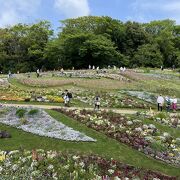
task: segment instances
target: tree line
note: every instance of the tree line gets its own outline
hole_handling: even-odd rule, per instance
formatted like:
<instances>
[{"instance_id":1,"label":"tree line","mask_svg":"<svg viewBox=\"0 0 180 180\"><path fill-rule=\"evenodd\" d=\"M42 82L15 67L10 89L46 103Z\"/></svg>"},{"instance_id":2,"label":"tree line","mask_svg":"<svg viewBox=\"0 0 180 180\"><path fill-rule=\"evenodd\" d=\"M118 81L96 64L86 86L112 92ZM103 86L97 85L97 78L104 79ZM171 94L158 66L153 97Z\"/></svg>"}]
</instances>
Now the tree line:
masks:
<instances>
[{"instance_id":1,"label":"tree line","mask_svg":"<svg viewBox=\"0 0 180 180\"><path fill-rule=\"evenodd\" d=\"M180 25L176 25L175 21L169 20L153 21L149 23L127 22L124 23L119 20L105 16L101 17L93 16L87 16L74 19L67 19L60 22L59 32L54 33L54 32L49 21L41 21L34 24L19 24L3 28L0 28L0 71L3 72L14 71L25 72L36 71L37 69L50 70L61 68L70 68L74 67L75 69L86 68L90 65L93 65L101 67L106 67L110 65L132 67L158 67L162 66L167 67L180 67Z\"/></svg>"}]
</instances>

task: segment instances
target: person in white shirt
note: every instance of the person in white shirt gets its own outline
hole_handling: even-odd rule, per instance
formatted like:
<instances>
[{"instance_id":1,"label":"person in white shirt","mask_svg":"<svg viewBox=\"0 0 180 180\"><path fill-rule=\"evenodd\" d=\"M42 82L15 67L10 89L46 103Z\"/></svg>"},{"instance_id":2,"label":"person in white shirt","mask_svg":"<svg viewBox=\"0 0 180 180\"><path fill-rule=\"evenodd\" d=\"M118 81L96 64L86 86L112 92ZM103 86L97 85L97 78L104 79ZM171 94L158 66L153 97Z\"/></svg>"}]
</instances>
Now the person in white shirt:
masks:
<instances>
[{"instance_id":1,"label":"person in white shirt","mask_svg":"<svg viewBox=\"0 0 180 180\"><path fill-rule=\"evenodd\" d=\"M158 107L158 111L162 111L162 108L164 103L164 99L161 94L159 97L158 95L157 101Z\"/></svg>"}]
</instances>

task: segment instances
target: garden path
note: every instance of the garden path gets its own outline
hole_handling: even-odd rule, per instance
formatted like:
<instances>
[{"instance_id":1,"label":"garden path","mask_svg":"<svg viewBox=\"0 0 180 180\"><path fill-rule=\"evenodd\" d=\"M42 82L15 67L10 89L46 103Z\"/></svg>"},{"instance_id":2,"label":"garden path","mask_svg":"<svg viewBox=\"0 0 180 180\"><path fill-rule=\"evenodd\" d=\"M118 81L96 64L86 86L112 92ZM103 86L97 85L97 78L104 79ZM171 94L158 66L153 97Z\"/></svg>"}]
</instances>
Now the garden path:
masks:
<instances>
[{"instance_id":1,"label":"garden path","mask_svg":"<svg viewBox=\"0 0 180 180\"><path fill-rule=\"evenodd\" d=\"M54 109L65 108L73 110L74 109L80 109L93 110L93 108L76 107L68 107L56 106L52 105L54 106L46 105L36 105L20 104L3 104L6 106L22 107L32 107L36 108L49 109ZM136 114L137 112L137 110L127 109L119 109L105 108L101 108L101 110L106 110L110 111L110 110L117 113L122 114Z\"/></svg>"},{"instance_id":2,"label":"garden path","mask_svg":"<svg viewBox=\"0 0 180 180\"><path fill-rule=\"evenodd\" d=\"M76 109L82 110L83 109L89 110L93 110L93 108L75 107L67 107L57 106L51 105L53 106L47 105L34 105L30 104L32 105L26 104L3 104L6 106L22 107L31 107L35 108L50 109L56 109L65 108L73 110ZM140 110L126 109L121 109L105 108L101 108L101 110L112 111L116 113L123 114L135 114ZM173 116L177 114L178 113L170 113L171 116ZM156 113L155 111L154 113Z\"/></svg>"}]
</instances>

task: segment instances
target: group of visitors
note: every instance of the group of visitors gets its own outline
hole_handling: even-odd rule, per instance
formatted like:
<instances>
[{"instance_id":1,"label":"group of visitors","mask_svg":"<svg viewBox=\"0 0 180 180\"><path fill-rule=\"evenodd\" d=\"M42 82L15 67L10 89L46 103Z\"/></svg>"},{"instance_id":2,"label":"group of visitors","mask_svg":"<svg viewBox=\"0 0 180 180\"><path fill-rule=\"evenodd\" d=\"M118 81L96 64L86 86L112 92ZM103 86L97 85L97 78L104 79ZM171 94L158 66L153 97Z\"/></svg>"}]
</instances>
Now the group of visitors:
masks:
<instances>
[{"instance_id":1,"label":"group of visitors","mask_svg":"<svg viewBox=\"0 0 180 180\"><path fill-rule=\"evenodd\" d=\"M120 67L120 72L125 72L126 70L126 68L124 67Z\"/></svg>"},{"instance_id":2,"label":"group of visitors","mask_svg":"<svg viewBox=\"0 0 180 180\"><path fill-rule=\"evenodd\" d=\"M171 98L167 96L165 98L161 95L160 94L157 98L158 111L162 111L165 104L167 112L170 112L171 108L172 109L174 113L177 109L177 99L174 95L174 98Z\"/></svg>"},{"instance_id":3,"label":"group of visitors","mask_svg":"<svg viewBox=\"0 0 180 180\"><path fill-rule=\"evenodd\" d=\"M93 65L94 66L89 65L89 69L91 69L95 70L95 66Z\"/></svg>"},{"instance_id":4,"label":"group of visitors","mask_svg":"<svg viewBox=\"0 0 180 180\"><path fill-rule=\"evenodd\" d=\"M62 96L64 101L64 105L67 107L71 106L70 105L71 99L73 98L72 93L71 94L68 90L64 90L66 91L62 93ZM94 110L99 110L100 108L100 96L98 95L96 95L94 101Z\"/></svg>"}]
</instances>

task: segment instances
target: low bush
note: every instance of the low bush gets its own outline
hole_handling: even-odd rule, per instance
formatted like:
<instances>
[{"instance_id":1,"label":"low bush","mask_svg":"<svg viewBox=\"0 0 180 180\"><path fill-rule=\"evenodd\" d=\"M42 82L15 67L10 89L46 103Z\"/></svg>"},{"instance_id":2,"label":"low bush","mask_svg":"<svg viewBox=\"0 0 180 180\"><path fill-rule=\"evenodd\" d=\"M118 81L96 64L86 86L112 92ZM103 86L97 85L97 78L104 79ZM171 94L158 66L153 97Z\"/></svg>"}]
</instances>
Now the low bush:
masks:
<instances>
[{"instance_id":1,"label":"low bush","mask_svg":"<svg viewBox=\"0 0 180 180\"><path fill-rule=\"evenodd\" d=\"M24 117L24 116L26 112L26 110L24 109L19 109L16 111L16 115L20 118Z\"/></svg>"},{"instance_id":2,"label":"low bush","mask_svg":"<svg viewBox=\"0 0 180 180\"><path fill-rule=\"evenodd\" d=\"M156 113L155 118L166 119L168 116L168 114L163 112L161 112L157 114Z\"/></svg>"},{"instance_id":3,"label":"low bush","mask_svg":"<svg viewBox=\"0 0 180 180\"><path fill-rule=\"evenodd\" d=\"M28 114L28 115L32 115L31 116L36 114L40 111L37 109L33 109L29 111Z\"/></svg>"},{"instance_id":4,"label":"low bush","mask_svg":"<svg viewBox=\"0 0 180 180\"><path fill-rule=\"evenodd\" d=\"M26 118L22 117L21 119L20 117L20 121L21 125L26 125L28 122Z\"/></svg>"}]
</instances>

